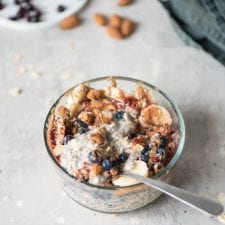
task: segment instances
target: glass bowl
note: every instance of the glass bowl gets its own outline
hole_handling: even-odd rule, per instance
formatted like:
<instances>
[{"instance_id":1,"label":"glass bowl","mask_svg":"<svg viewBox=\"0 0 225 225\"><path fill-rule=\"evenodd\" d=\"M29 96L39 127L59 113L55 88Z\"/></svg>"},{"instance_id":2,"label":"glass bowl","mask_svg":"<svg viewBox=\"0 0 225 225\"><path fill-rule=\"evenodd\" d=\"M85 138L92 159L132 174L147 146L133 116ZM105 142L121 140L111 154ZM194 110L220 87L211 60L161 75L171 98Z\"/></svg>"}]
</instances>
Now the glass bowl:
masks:
<instances>
[{"instance_id":1,"label":"glass bowl","mask_svg":"<svg viewBox=\"0 0 225 225\"><path fill-rule=\"evenodd\" d=\"M46 147L49 155L54 165L62 187L67 194L76 202L85 207L96 211L110 213L117 213L129 211L145 206L160 196L162 193L142 183L129 186L121 187L111 186L113 187L106 187L93 185L87 182L81 182L67 172L58 162L52 154L47 142L47 136L48 124L54 112L55 108L60 101L63 101L64 96L74 88L74 87L64 93L55 103L51 108L46 118L44 126L44 138ZM143 86L149 89L155 98L157 103L165 107L170 113L173 120L173 126L179 130L180 136L180 141L176 153L164 169L154 176L153 179L157 179L167 183L170 183L174 174L174 168L182 152L185 140L185 124L181 112L173 101L163 92L149 83L128 77L113 77L117 80L118 86L128 92L134 91L138 82L142 82ZM91 87L96 88L102 88L109 85L108 77L99 77L101 78L92 79L84 82L90 84Z\"/></svg>"}]
</instances>

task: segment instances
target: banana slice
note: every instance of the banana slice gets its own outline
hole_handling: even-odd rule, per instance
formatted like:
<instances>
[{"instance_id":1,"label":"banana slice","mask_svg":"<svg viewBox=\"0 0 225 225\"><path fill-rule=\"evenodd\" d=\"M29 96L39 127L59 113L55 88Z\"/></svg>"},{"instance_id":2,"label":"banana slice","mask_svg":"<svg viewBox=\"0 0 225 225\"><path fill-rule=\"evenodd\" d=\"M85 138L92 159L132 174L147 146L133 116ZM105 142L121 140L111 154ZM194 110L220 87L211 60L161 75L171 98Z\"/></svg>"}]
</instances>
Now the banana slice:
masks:
<instances>
[{"instance_id":1,"label":"banana slice","mask_svg":"<svg viewBox=\"0 0 225 225\"><path fill-rule=\"evenodd\" d=\"M153 104L149 106L141 111L141 115L139 117L139 121L141 125L142 126L147 128L148 126L152 124L157 126L160 125L171 125L172 123L172 119L168 111L163 107L158 105Z\"/></svg>"},{"instance_id":2,"label":"banana slice","mask_svg":"<svg viewBox=\"0 0 225 225\"><path fill-rule=\"evenodd\" d=\"M136 160L132 162L125 163L124 170L124 171L128 171L133 173L136 174L146 177L148 177L148 168L145 162L144 161Z\"/></svg>"},{"instance_id":3,"label":"banana slice","mask_svg":"<svg viewBox=\"0 0 225 225\"><path fill-rule=\"evenodd\" d=\"M133 178L128 177L123 175L120 176L120 177L112 182L113 184L113 185L117 186L121 186L121 187L133 185L139 183L139 181Z\"/></svg>"}]
</instances>

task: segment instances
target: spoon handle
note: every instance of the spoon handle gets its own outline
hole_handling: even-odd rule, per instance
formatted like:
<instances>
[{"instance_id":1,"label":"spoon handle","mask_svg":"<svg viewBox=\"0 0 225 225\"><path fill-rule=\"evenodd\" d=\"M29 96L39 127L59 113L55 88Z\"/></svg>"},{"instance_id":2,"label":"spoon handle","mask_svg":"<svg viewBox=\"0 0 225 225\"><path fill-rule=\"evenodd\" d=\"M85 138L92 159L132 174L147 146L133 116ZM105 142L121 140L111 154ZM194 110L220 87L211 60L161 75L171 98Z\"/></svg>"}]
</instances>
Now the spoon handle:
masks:
<instances>
[{"instance_id":1,"label":"spoon handle","mask_svg":"<svg viewBox=\"0 0 225 225\"><path fill-rule=\"evenodd\" d=\"M136 179L158 190L165 193L170 196L182 202L191 207L196 209L201 212L209 215L215 217L215 216L219 216L223 211L223 207L220 203L210 199L204 197L197 194L192 193L174 186L154 179L148 178L135 174L128 172L127 172L122 173L126 176L128 176Z\"/></svg>"}]
</instances>

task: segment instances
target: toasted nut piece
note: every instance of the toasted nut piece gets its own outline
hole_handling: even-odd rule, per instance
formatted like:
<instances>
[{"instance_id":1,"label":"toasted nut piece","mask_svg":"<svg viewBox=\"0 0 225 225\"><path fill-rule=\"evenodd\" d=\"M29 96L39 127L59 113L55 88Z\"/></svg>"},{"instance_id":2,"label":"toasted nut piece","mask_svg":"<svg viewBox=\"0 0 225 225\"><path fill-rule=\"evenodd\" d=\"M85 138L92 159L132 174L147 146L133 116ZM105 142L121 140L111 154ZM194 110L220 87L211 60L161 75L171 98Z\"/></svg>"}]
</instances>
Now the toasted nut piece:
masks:
<instances>
[{"instance_id":1,"label":"toasted nut piece","mask_svg":"<svg viewBox=\"0 0 225 225\"><path fill-rule=\"evenodd\" d=\"M119 174L119 171L117 167L114 167L110 169L110 172L112 176L115 176Z\"/></svg>"},{"instance_id":2,"label":"toasted nut piece","mask_svg":"<svg viewBox=\"0 0 225 225\"><path fill-rule=\"evenodd\" d=\"M96 164L92 166L90 170L90 176L95 176L101 174L103 170L102 166L98 164Z\"/></svg>"},{"instance_id":3,"label":"toasted nut piece","mask_svg":"<svg viewBox=\"0 0 225 225\"><path fill-rule=\"evenodd\" d=\"M115 105L111 104L106 104L108 105L103 106L103 110L108 111L110 111L115 112L117 109Z\"/></svg>"},{"instance_id":4,"label":"toasted nut piece","mask_svg":"<svg viewBox=\"0 0 225 225\"><path fill-rule=\"evenodd\" d=\"M93 123L94 119L94 114L91 112L87 112L83 111L79 114L78 118L80 119L85 123L89 125Z\"/></svg>"},{"instance_id":5,"label":"toasted nut piece","mask_svg":"<svg viewBox=\"0 0 225 225\"><path fill-rule=\"evenodd\" d=\"M95 121L96 125L103 123L105 124L109 124L111 121L113 116L112 112L108 111L105 111L93 110L94 113L96 118Z\"/></svg>"},{"instance_id":6,"label":"toasted nut piece","mask_svg":"<svg viewBox=\"0 0 225 225\"><path fill-rule=\"evenodd\" d=\"M68 114L69 116L69 111L66 107L62 106L59 106L58 111L59 115L63 117L67 116Z\"/></svg>"},{"instance_id":7,"label":"toasted nut piece","mask_svg":"<svg viewBox=\"0 0 225 225\"><path fill-rule=\"evenodd\" d=\"M109 19L109 23L111 27L120 28L122 21L122 19L119 15L115 14L116 15L112 15Z\"/></svg>"},{"instance_id":8,"label":"toasted nut piece","mask_svg":"<svg viewBox=\"0 0 225 225\"><path fill-rule=\"evenodd\" d=\"M73 15L71 16L70 16L61 21L59 25L61 29L65 30L74 28L75 27L79 25L80 24L80 20L78 16L77 15Z\"/></svg>"},{"instance_id":9,"label":"toasted nut piece","mask_svg":"<svg viewBox=\"0 0 225 225\"><path fill-rule=\"evenodd\" d=\"M119 6L126 6L132 3L134 1L132 0L119 0L118 3Z\"/></svg>"},{"instance_id":10,"label":"toasted nut piece","mask_svg":"<svg viewBox=\"0 0 225 225\"><path fill-rule=\"evenodd\" d=\"M135 23L133 21L126 19L122 21L121 28L121 32L123 37L125 38L131 35L135 29Z\"/></svg>"},{"instance_id":11,"label":"toasted nut piece","mask_svg":"<svg viewBox=\"0 0 225 225\"><path fill-rule=\"evenodd\" d=\"M92 100L90 103L91 108L98 109L102 108L104 105L104 103L100 100Z\"/></svg>"},{"instance_id":12,"label":"toasted nut piece","mask_svg":"<svg viewBox=\"0 0 225 225\"><path fill-rule=\"evenodd\" d=\"M95 17L93 18L96 24L101 26L105 26L107 23L107 19L103 14L97 13L93 16Z\"/></svg>"},{"instance_id":13,"label":"toasted nut piece","mask_svg":"<svg viewBox=\"0 0 225 225\"><path fill-rule=\"evenodd\" d=\"M100 134L94 134L90 137L92 137L92 139L95 143L102 144L104 143L104 137Z\"/></svg>"},{"instance_id":14,"label":"toasted nut piece","mask_svg":"<svg viewBox=\"0 0 225 225\"><path fill-rule=\"evenodd\" d=\"M119 29L111 26L110 25L107 29L107 34L111 37L115 39L119 39L118 40L122 39L122 35Z\"/></svg>"},{"instance_id":15,"label":"toasted nut piece","mask_svg":"<svg viewBox=\"0 0 225 225\"><path fill-rule=\"evenodd\" d=\"M103 90L99 90L91 89L93 90L89 90L89 92L87 94L87 98L91 99L95 99L96 100L102 97L104 93Z\"/></svg>"},{"instance_id":16,"label":"toasted nut piece","mask_svg":"<svg viewBox=\"0 0 225 225\"><path fill-rule=\"evenodd\" d=\"M141 153L141 152L144 148L142 145L138 144L134 145L132 147L132 152L135 153Z\"/></svg>"},{"instance_id":17,"label":"toasted nut piece","mask_svg":"<svg viewBox=\"0 0 225 225\"><path fill-rule=\"evenodd\" d=\"M111 87L117 87L117 84L116 79L111 76L106 79L111 82Z\"/></svg>"}]
</instances>

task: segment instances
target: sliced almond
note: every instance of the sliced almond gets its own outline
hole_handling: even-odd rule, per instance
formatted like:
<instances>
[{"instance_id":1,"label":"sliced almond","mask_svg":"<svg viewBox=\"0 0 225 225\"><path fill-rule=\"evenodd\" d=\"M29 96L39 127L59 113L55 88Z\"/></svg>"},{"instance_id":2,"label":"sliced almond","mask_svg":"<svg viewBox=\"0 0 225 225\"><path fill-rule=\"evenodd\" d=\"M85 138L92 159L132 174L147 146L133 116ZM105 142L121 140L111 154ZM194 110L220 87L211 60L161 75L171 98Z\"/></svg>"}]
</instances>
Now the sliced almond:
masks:
<instances>
[{"instance_id":1,"label":"sliced almond","mask_svg":"<svg viewBox=\"0 0 225 225\"><path fill-rule=\"evenodd\" d=\"M104 90L98 90L93 89L89 90L89 92L87 94L87 98L91 99L95 99L96 100L102 97L103 97L104 92L102 91Z\"/></svg>"}]
</instances>

